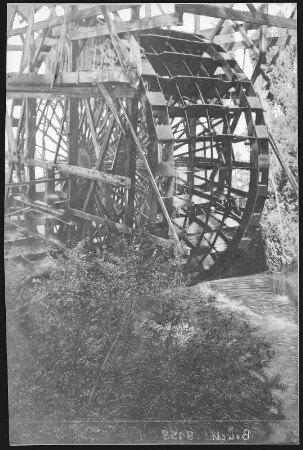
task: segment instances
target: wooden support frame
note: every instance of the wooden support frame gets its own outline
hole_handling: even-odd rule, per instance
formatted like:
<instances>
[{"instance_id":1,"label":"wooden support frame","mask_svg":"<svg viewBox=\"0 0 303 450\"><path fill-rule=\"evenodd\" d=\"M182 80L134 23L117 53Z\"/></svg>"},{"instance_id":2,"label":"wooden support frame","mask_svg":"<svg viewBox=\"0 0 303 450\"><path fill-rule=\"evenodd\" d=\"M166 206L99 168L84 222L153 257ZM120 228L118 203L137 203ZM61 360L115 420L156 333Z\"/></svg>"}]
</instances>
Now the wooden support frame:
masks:
<instances>
[{"instance_id":1,"label":"wooden support frame","mask_svg":"<svg viewBox=\"0 0 303 450\"><path fill-rule=\"evenodd\" d=\"M35 158L36 133L36 99L26 99L26 142L25 147L26 149L25 160ZM34 200L36 192L35 188L35 184L31 184L33 185L29 185L27 195L30 200ZM35 167L28 167L29 177L29 181L35 181Z\"/></svg>"},{"instance_id":2,"label":"wooden support frame","mask_svg":"<svg viewBox=\"0 0 303 450\"><path fill-rule=\"evenodd\" d=\"M174 227L170 217L168 213L162 198L157 185L150 167L143 151L141 147L140 143L134 130L132 124L124 107L120 99L119 101L120 105L129 126L139 154L143 160L144 164L149 176L154 191L159 202L161 208L166 219L174 241L177 253L181 254L182 256L183 252L181 245Z\"/></svg>"},{"instance_id":3,"label":"wooden support frame","mask_svg":"<svg viewBox=\"0 0 303 450\"><path fill-rule=\"evenodd\" d=\"M183 13L189 13L207 16L246 22L262 25L293 29L297 29L297 21L293 19L288 19L271 15L265 14L258 12L251 12L236 10L232 8L227 8L220 5L218 6L214 4L175 4L176 11Z\"/></svg>"},{"instance_id":4,"label":"wooden support frame","mask_svg":"<svg viewBox=\"0 0 303 450\"><path fill-rule=\"evenodd\" d=\"M68 98L67 123L68 145L67 144L68 152L68 164L73 166L77 166L78 154L79 112L78 114L79 98ZM75 177L70 177L69 181L68 198L68 206L70 207L76 204L77 200L76 193L77 187L77 183ZM78 42L73 42L71 46L71 57L69 61L69 71L77 71L77 58L79 50L79 46Z\"/></svg>"},{"instance_id":5,"label":"wooden support frame","mask_svg":"<svg viewBox=\"0 0 303 450\"><path fill-rule=\"evenodd\" d=\"M225 195L228 201L236 194L243 200L242 213L252 191L251 187L255 181L254 175L249 175L252 179L248 191L237 190L232 183L231 174L233 170L246 168L238 166L225 158L219 161L218 167L211 166L210 170L214 170L209 181L205 161L199 161L196 152L195 142L208 141L209 146L204 145L204 150L207 154L209 147L213 158L215 149L220 151L225 141L230 145L234 142L249 140L249 146L256 139L253 133L248 136L231 136L233 129L239 118L236 109L238 99L239 87L247 90L249 96L255 96L249 80L245 77L238 65L216 45L216 38L213 45L197 35L191 37L174 31L158 30L165 22L165 16L174 17L182 23L182 13L179 8L188 8L192 5L176 5L176 14L140 19L138 14L141 5L132 7L132 14L130 22L125 22L121 19L115 22L109 14L110 8L98 6L98 11L103 11L104 20L106 24L84 30L80 27L97 23L95 17L83 24L72 24L72 19L78 12L73 11L69 17L61 17L62 21L54 32L53 36L65 35L67 22L69 22L68 36L75 38L68 43L68 73L54 73L39 79L37 73L19 74L18 81L14 74L8 83L8 95L17 98L29 99L24 102L27 106L31 100L56 95L60 102L51 102L54 109L64 100L67 112L67 120L59 114L49 119L51 113L50 108L45 115L45 127L42 131L44 140L45 135L56 144L56 151L52 150L52 143L48 146L46 137L42 146L36 145L42 149L41 161L37 160L33 154L22 155L22 147L30 148L22 142L23 131L21 130L19 141L20 155L10 155L12 171L15 163L25 164L25 169L38 173L35 167L42 167L59 177L57 170L68 176L70 190L66 193L66 183L62 188L62 198L67 198L66 215L75 213L77 227L73 231L73 237L78 240L87 235L87 229L92 227L87 221L91 221L97 224L102 223L106 226L122 230L121 226L132 233L134 228L144 228L148 222L154 232L170 238L162 241L174 246L178 253L183 253L180 241L184 239L185 244L195 250L195 244L189 245L193 240L190 226L193 221L197 223L201 232L219 230L208 225L208 220L200 220L200 204L196 197L204 198L200 190L204 189L210 200L221 208L222 216L232 218L241 213L231 211L229 205L224 212L223 196L216 202L217 188L227 186ZM149 59L150 41L155 42L153 60L150 64L155 73L147 72L145 66L142 78L144 89L150 90L151 96L155 93L157 83L168 94L175 89L180 90L180 103L172 94L171 99L172 105L167 118L178 117L180 106L188 103L184 100L195 96L194 87L201 91L201 101L203 105L203 112L186 106L182 112L184 116L184 127L189 129L189 133L181 129L169 133L170 121L165 119L161 110L165 105L165 101L156 106L148 98L144 101L142 91L138 90L138 99L136 90L132 89L132 94L127 98L125 107L125 96L121 94L122 101L115 101L116 96L112 93L118 89L128 88L131 82L129 67L138 68L136 64L141 58L141 51L145 52L145 56ZM79 47L84 47L89 33L97 33L96 36L105 36L105 39L96 39L86 43L95 47L95 55L102 49L100 43L108 41L108 35L113 42L119 57L109 58L108 62L113 69L94 71L77 71L77 55L79 55ZM264 52L263 48L266 43L265 31L268 24L261 24L260 38L257 45L246 30L255 27L270 16L257 11L251 5L249 13L243 12L249 19L244 25L240 25L235 21L240 19L234 19L234 29L240 31L246 47L252 48L259 55ZM171 45L171 52L184 63L184 67L175 73L174 67L167 59L164 63L170 77L163 81L161 70L157 68L157 63L162 64L161 58L166 56L160 54L161 44L166 41ZM237 88L230 98L232 107L228 114L224 109L221 113L225 115L229 130L220 131L221 122L217 120L221 112L212 104L223 99L229 104L228 95L223 89L231 86ZM262 198L266 196L267 170L266 157L258 159L258 154L254 162L256 170L260 161L262 179L256 186L257 195ZM83 164L86 168L92 166L98 170L78 167L78 149L80 136L84 139L89 136L89 144L87 148L88 159L91 156L91 163ZM43 40L51 31L48 20L48 26L44 28L36 43L40 48L40 56L38 46L35 55L39 62L33 70L37 71L46 53L42 46ZM205 54L205 67L210 67L209 74L205 68L206 75L202 77L200 72L196 72L194 59L196 55L190 50L197 49L203 60L203 52L209 52L210 58ZM146 155L154 152L161 161L163 151L163 162L172 161L171 171L159 170ZM66 131L67 143L61 146L63 153L67 144L67 164L57 164L57 158L59 150L62 131ZM173 153L168 151L173 145L173 140L177 143L177 147L186 142L188 150L188 157L178 158L177 151L175 162ZM28 177L24 183L18 182L15 186L14 193L18 190L18 186L28 186L30 191L39 181ZM183 186L174 179L174 169L175 163L180 162L179 171L184 173ZM201 112L207 115L209 130L206 126L206 120L201 120L202 131L194 130L196 120ZM141 30L149 30L152 23L155 30L149 33L143 32L141 36L141 50L139 44L132 47L131 39L138 39ZM231 248L237 246L237 236L233 234L221 237L228 245L231 241ZM255 111L258 123L263 122L261 107L257 106L253 107L249 104L246 109ZM68 226L59 225L57 237L64 241L67 237ZM185 205L191 204L189 209L185 212L172 202L179 195ZM102 115L93 96L102 96L106 103ZM119 149L122 149L117 158L116 173L121 173L127 177L112 175L106 172L111 170ZM151 201L152 196L156 197L155 204L156 219L153 223L150 219ZM30 201L33 212L37 209L38 198L45 200L43 194L37 196ZM184 214L186 223L182 229L182 233L178 234L178 213L183 220ZM216 243L207 240L211 253L221 252ZM182 57L177 51L185 45L188 40L189 53ZM226 29L223 25L226 19L223 14L216 28L216 32ZM106 135L106 142L110 138L108 151L104 164L103 155L106 145L102 143ZM200 178L203 184L196 180L198 170L202 167L205 172L205 178ZM44 175L47 182L40 180L49 186L56 181L54 177ZM142 116L140 110L140 125L138 125L138 100L142 101L143 107ZM238 235L246 227L245 217L242 224L239 220ZM219 81L222 66L227 77L227 81L223 76ZM202 4L193 7L209 8L214 5ZM20 37L24 44L24 48L28 46L22 33ZM213 178L220 171L219 183ZM89 202L95 186L94 201ZM232 10L234 15L240 14L244 11ZM54 138L53 132L60 133L60 138ZM54 163L48 163L47 159L52 159L55 152ZM248 208L245 213L247 217L253 211ZM48 128L47 122L53 121L52 128ZM216 261L220 256L209 254ZM51 88L56 75L56 87ZM89 179L88 183L79 180L79 178ZM208 84L213 87L206 93ZM55 196L50 196L49 202L53 201ZM60 199L55 205L61 207ZM251 13L257 21L253 23ZM84 124L79 126L80 117ZM260 200L257 208L262 209ZM216 6L222 14L221 6ZM50 217L50 227L54 228ZM187 193L195 191L194 196ZM232 8L223 8L225 12ZM30 26L26 33L30 35ZM93 147L96 153L97 163L94 154ZM81 193L75 201L81 187ZM61 157L66 162L66 155ZM14 183L7 183L9 188ZM22 119L18 121L21 128ZM209 80L204 84L204 78ZM209 92L214 89L214 95ZM82 116L78 117L80 109ZM128 38L128 45L124 44ZM14 127L18 122L14 120ZM79 151L79 165L81 165ZM172 214L174 207L176 214ZM212 214L208 212L210 220ZM28 129L28 120L25 125ZM85 33L79 38L81 32ZM172 154L172 159L167 157ZM160 176L159 180L154 176ZM206 265L206 271L210 268ZM114 188L106 185L111 184ZM218 234L216 239L221 238ZM189 73L185 74L187 68ZM244 110L243 105L240 112ZM97 215L101 216L96 220ZM294 31L295 27L289 31ZM42 81L43 85L38 85ZM104 172L100 172L100 167ZM132 53L133 57L128 56Z\"/></svg>"},{"instance_id":6,"label":"wooden support frame","mask_svg":"<svg viewBox=\"0 0 303 450\"><path fill-rule=\"evenodd\" d=\"M97 163L96 165L96 169L98 172L102 164L105 153L106 148L108 144L113 128L114 124L114 117L112 117L109 124L108 129L105 135L104 134L102 145L101 145ZM89 185L86 197L84 203L83 207L83 211L86 211L89 202L95 185L95 181L91 181L90 185Z\"/></svg>"},{"instance_id":7,"label":"wooden support frame","mask_svg":"<svg viewBox=\"0 0 303 450\"><path fill-rule=\"evenodd\" d=\"M142 232L121 224L101 217L86 213L86 212L70 208L69 211L73 216L92 222L98 223L109 227L116 230L116 231L124 233L130 235L139 234ZM173 249L174 245L173 241L172 241L158 237L146 232L141 233L150 241L155 244L161 245L163 247L169 248Z\"/></svg>"},{"instance_id":8,"label":"wooden support frame","mask_svg":"<svg viewBox=\"0 0 303 450\"><path fill-rule=\"evenodd\" d=\"M114 186L121 187L130 188L130 179L126 177L118 175L114 175L99 171L94 169L90 169L82 167L78 167L77 165L61 164L54 163L41 160L33 159L28 159L25 164L30 167L41 167L47 169L56 169L63 173L77 177L88 179L101 182L101 183L110 184Z\"/></svg>"},{"instance_id":9,"label":"wooden support frame","mask_svg":"<svg viewBox=\"0 0 303 450\"><path fill-rule=\"evenodd\" d=\"M125 131L118 114L115 106L112 99L109 94L106 88L103 83L99 82L97 84L98 88L100 91L107 104L115 118L123 134L125 135Z\"/></svg>"},{"instance_id":10,"label":"wooden support frame","mask_svg":"<svg viewBox=\"0 0 303 450\"><path fill-rule=\"evenodd\" d=\"M137 31L148 30L159 27L174 26L182 25L183 23L182 15L176 13L171 14L167 14L151 17L143 18L133 22L134 21L116 23L115 27L117 34L121 33ZM103 26L99 27L93 27L90 29L85 30L73 31L68 34L68 38L71 40L76 40L108 35L109 33L107 26Z\"/></svg>"},{"instance_id":11,"label":"wooden support frame","mask_svg":"<svg viewBox=\"0 0 303 450\"><path fill-rule=\"evenodd\" d=\"M127 164L126 162L127 170L127 174L131 181L131 185L128 193L126 209L125 222L126 226L132 227L134 219L135 194L136 178L136 145L130 130L128 130L126 138L127 144ZM138 113L138 97L133 97L135 98L127 100L127 111L129 115L133 129L137 131Z\"/></svg>"},{"instance_id":12,"label":"wooden support frame","mask_svg":"<svg viewBox=\"0 0 303 450\"><path fill-rule=\"evenodd\" d=\"M129 84L128 76L124 73L123 68L118 67L114 68L91 71L70 71L59 74L56 83L56 87L55 89L48 91L56 93L56 88L57 89L65 84L67 89L71 84L75 87L79 86L82 84L87 84L99 82L108 83L124 83ZM24 74L8 73L6 77L8 88L12 87L16 84L23 84L28 86L48 86L51 90L50 86L52 79L52 74L38 74L32 73ZM68 89L65 90L68 94Z\"/></svg>"},{"instance_id":13,"label":"wooden support frame","mask_svg":"<svg viewBox=\"0 0 303 450\"><path fill-rule=\"evenodd\" d=\"M72 11L69 19L71 23L78 20L86 19L101 13L101 4L78 11ZM64 19L61 15L60 17L55 17L45 20L37 22L33 24L33 31L41 30L47 28L53 28L59 26L63 24ZM132 8L134 4L122 4L112 5L108 4L107 8L109 12L113 12L124 9ZM8 32L8 37L26 34L28 27L24 26ZM56 6L56 4L44 4L47 6L53 5Z\"/></svg>"}]
</instances>

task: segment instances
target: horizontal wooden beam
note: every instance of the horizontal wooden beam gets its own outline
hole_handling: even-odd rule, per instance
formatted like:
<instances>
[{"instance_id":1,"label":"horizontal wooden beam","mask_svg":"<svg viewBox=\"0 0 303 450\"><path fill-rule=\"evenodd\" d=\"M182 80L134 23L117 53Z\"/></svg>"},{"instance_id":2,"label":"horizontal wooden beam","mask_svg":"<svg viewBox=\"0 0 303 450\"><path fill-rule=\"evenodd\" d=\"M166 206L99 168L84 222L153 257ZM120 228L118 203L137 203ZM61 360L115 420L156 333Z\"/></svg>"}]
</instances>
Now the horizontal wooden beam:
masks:
<instances>
[{"instance_id":1,"label":"horizontal wooden beam","mask_svg":"<svg viewBox=\"0 0 303 450\"><path fill-rule=\"evenodd\" d=\"M16 83L12 84L8 84L6 92L8 98L46 98L59 97L63 96L68 97L84 98L91 97L100 97L100 92L97 87L91 87L59 86L52 88L50 86L32 85L22 84Z\"/></svg>"},{"instance_id":2,"label":"horizontal wooden beam","mask_svg":"<svg viewBox=\"0 0 303 450\"><path fill-rule=\"evenodd\" d=\"M101 4L98 5L90 8L83 9L72 14L71 13L69 18L69 22L85 19L101 13ZM62 25L64 20L64 16L56 17L33 23L33 31L38 31L47 28L51 28ZM19 28L9 31L7 35L9 37L27 33L27 26Z\"/></svg>"},{"instance_id":3,"label":"horizontal wooden beam","mask_svg":"<svg viewBox=\"0 0 303 450\"><path fill-rule=\"evenodd\" d=\"M95 6L83 9L70 14L69 22L72 22L89 18L101 14L101 5L104 5L104 3L100 3ZM33 23L33 31L41 30L47 28L51 28L62 25L64 20L64 16L60 16L37 22ZM116 4L112 5L108 4L107 8L109 12L112 12L133 7L135 4ZM7 36L9 37L27 33L27 26L15 29L8 32Z\"/></svg>"},{"instance_id":4,"label":"horizontal wooden beam","mask_svg":"<svg viewBox=\"0 0 303 450\"><path fill-rule=\"evenodd\" d=\"M267 40L267 48L275 46L280 47L287 46L285 45L292 46L297 45L297 36L295 35L283 35L285 36L268 37ZM219 44L227 51L235 51L236 49L243 48L249 48L245 41L236 41L232 40L232 41L223 44L223 43ZM259 39L252 39L252 42L258 47L259 43Z\"/></svg>"},{"instance_id":5,"label":"horizontal wooden beam","mask_svg":"<svg viewBox=\"0 0 303 450\"><path fill-rule=\"evenodd\" d=\"M18 51L22 52L24 48L24 46L22 45L16 45L8 44L7 47L7 51Z\"/></svg>"},{"instance_id":6,"label":"horizontal wooden beam","mask_svg":"<svg viewBox=\"0 0 303 450\"><path fill-rule=\"evenodd\" d=\"M194 14L233 20L252 23L263 25L293 29L297 29L297 21L293 19L289 19L281 17L255 12L242 11L231 8L227 8L220 5L200 3L192 4L175 4L176 11L183 13L190 13Z\"/></svg>"},{"instance_id":7,"label":"horizontal wooden beam","mask_svg":"<svg viewBox=\"0 0 303 450\"><path fill-rule=\"evenodd\" d=\"M51 215L53 218L63 223L67 224L71 226L75 226L77 224L76 223L66 218L66 212L64 211L60 211L47 205L41 204L43 203L38 204L30 201L21 199L21 197L14 197L15 204L16 203L21 204L30 207L31 210L39 212L43 214Z\"/></svg>"},{"instance_id":8,"label":"horizontal wooden beam","mask_svg":"<svg viewBox=\"0 0 303 450\"><path fill-rule=\"evenodd\" d=\"M146 30L147 30L161 27L183 25L182 15L176 13L171 14L167 14L135 20L134 21L122 22L115 23L115 28L117 33L121 33ZM108 35L109 33L108 29L106 25L99 25L101 26L88 28L82 30L78 30L72 31L67 35L70 40L76 40L90 38L100 36Z\"/></svg>"},{"instance_id":9,"label":"horizontal wooden beam","mask_svg":"<svg viewBox=\"0 0 303 450\"><path fill-rule=\"evenodd\" d=\"M49 86L43 86L37 85L33 86L23 85L21 83L12 85L8 84L6 92L7 98L14 99L19 99L30 98L59 100L63 97L72 98L79 98L100 97L100 90L96 87L80 87L70 86L66 87L62 86L55 86L53 89ZM112 99L133 98L135 94L135 89L126 85L123 85L112 87L108 89L109 94Z\"/></svg>"},{"instance_id":10,"label":"horizontal wooden beam","mask_svg":"<svg viewBox=\"0 0 303 450\"><path fill-rule=\"evenodd\" d=\"M69 212L75 216L86 220L110 227L111 228L129 235L138 234L142 231L134 229L122 224L97 216L75 209L69 208ZM164 239L146 232L143 232L143 234L149 241L167 248L174 248L174 242L170 240Z\"/></svg>"},{"instance_id":11,"label":"horizontal wooden beam","mask_svg":"<svg viewBox=\"0 0 303 450\"><path fill-rule=\"evenodd\" d=\"M65 72L58 75L56 86L67 85L72 85L89 84L97 82L109 83L130 83L127 75L121 68L114 68L112 69L106 69L91 71ZM6 75L7 86L10 87L15 84L34 85L50 86L52 79L52 74L35 74L33 73L21 74L13 72Z\"/></svg>"},{"instance_id":12,"label":"horizontal wooden beam","mask_svg":"<svg viewBox=\"0 0 303 450\"><path fill-rule=\"evenodd\" d=\"M93 215L83 211L78 210L71 208L69 208L69 212L73 214L75 216L89 221L108 226L112 228L115 228L117 231L122 232L126 234L132 234L132 229L126 226L108 219Z\"/></svg>"},{"instance_id":13,"label":"horizontal wooden beam","mask_svg":"<svg viewBox=\"0 0 303 450\"><path fill-rule=\"evenodd\" d=\"M270 43L280 38L284 39L285 37L289 37L289 41L294 42L294 40L297 41L297 30L278 30L278 32L272 33L268 30L268 45L274 45ZM241 41L236 40L235 36L235 32L229 32L231 33L217 35L214 39L214 43L222 46L225 48L230 46L230 44L239 43L241 46L243 43L242 39ZM260 35L260 31L261 30L257 29L248 34L250 39L254 42L259 40Z\"/></svg>"},{"instance_id":14,"label":"horizontal wooden beam","mask_svg":"<svg viewBox=\"0 0 303 450\"><path fill-rule=\"evenodd\" d=\"M85 178L97 181L103 183L121 187L130 188L131 182L129 178L122 176L109 174L92 169L69 165L63 164L56 164L47 161L39 160L28 159L25 163L29 166L40 167L48 169L56 169L63 173L65 173L69 175L73 175L77 177Z\"/></svg>"}]
</instances>

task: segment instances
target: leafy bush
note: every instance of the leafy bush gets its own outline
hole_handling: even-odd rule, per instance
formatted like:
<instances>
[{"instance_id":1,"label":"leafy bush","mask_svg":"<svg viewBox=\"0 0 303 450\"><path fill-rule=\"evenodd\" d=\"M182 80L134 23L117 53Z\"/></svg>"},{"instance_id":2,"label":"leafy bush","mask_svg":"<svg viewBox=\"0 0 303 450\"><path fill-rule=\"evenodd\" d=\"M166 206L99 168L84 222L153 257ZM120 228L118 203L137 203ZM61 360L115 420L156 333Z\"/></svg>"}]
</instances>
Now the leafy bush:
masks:
<instances>
[{"instance_id":1,"label":"leafy bush","mask_svg":"<svg viewBox=\"0 0 303 450\"><path fill-rule=\"evenodd\" d=\"M32 400L11 407L18 414L31 403L33 411L26 416L61 420L96 418L103 420L234 420L261 421L282 418L281 405L272 393L272 389L283 389L278 377L270 379L263 373L273 356L273 352L267 342L256 334L245 318L217 310L215 305L216 295L207 288L197 294L185 286L180 273L179 263L165 250L135 242L131 245L120 239L114 247L90 252L84 242L47 270L23 281L19 288L19 300L22 306L15 308L24 332L38 363L27 370L27 381L32 388Z\"/></svg>"},{"instance_id":2,"label":"leafy bush","mask_svg":"<svg viewBox=\"0 0 303 450\"><path fill-rule=\"evenodd\" d=\"M272 272L278 272L292 268L298 257L298 234L297 213L287 209L284 204L280 204L281 213L274 207L275 201L272 197L267 202L262 219L262 226L266 259L268 267Z\"/></svg>"},{"instance_id":3,"label":"leafy bush","mask_svg":"<svg viewBox=\"0 0 303 450\"><path fill-rule=\"evenodd\" d=\"M268 62L275 61L271 66L268 74L270 83L270 92L267 110L268 126L278 148L296 180L298 180L298 109L297 86L297 52L296 47L288 47L282 48L273 47L267 54ZM284 170L271 149L271 169L272 178L269 185L270 196L263 214L263 232L267 262L270 270L279 271L290 268L297 258L298 238L298 200L288 180ZM280 215L278 209L277 202L279 201Z\"/></svg>"}]
</instances>

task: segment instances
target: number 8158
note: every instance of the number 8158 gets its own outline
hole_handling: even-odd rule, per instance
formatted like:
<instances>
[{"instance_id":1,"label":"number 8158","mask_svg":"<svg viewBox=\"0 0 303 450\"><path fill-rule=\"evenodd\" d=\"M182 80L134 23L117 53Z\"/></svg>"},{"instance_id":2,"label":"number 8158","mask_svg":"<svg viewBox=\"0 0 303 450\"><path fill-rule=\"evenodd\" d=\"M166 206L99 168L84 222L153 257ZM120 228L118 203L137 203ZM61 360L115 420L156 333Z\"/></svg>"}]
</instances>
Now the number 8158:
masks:
<instances>
[{"instance_id":1,"label":"number 8158","mask_svg":"<svg viewBox=\"0 0 303 450\"><path fill-rule=\"evenodd\" d=\"M185 439L190 440L190 441L194 439L194 435L193 431L185 431L181 432L177 431L171 431L164 429L163 428L162 433L165 441L170 439L175 440L180 440Z\"/></svg>"}]
</instances>

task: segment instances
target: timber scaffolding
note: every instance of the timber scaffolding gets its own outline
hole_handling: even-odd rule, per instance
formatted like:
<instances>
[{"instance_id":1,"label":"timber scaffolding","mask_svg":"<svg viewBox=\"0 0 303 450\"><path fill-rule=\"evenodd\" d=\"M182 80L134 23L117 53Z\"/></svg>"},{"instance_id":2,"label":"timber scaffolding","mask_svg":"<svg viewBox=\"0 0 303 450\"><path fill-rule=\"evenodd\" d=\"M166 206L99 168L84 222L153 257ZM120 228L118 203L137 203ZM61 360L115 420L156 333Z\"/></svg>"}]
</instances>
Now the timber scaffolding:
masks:
<instances>
[{"instance_id":1,"label":"timber scaffolding","mask_svg":"<svg viewBox=\"0 0 303 450\"><path fill-rule=\"evenodd\" d=\"M264 118L262 102L268 86L266 51L272 46L278 47L297 44L296 4L289 4L289 16L267 14L269 6L283 4L246 4L246 11L237 9L237 4L168 4L172 12L166 13L167 4L105 4L9 3L7 7L8 62L17 53L21 58L18 72L7 73L6 160L5 193L6 219L9 224L58 247L71 247L87 236L93 244L101 243L115 232L131 235L141 232L153 243L172 248L182 256L186 270L201 277L213 277L251 245L253 235L260 225L261 215L268 191L269 155L268 147L269 137ZM229 52L240 48L253 50L258 61L250 80L233 57ZM194 29L192 34L180 31L186 14L194 15ZM200 28L201 16L219 19L216 26L204 30ZM48 10L48 19L38 21L42 8ZM64 14L57 15L58 7L64 8Z\"/></svg>"}]
</instances>

